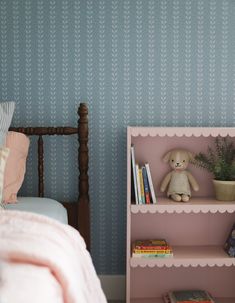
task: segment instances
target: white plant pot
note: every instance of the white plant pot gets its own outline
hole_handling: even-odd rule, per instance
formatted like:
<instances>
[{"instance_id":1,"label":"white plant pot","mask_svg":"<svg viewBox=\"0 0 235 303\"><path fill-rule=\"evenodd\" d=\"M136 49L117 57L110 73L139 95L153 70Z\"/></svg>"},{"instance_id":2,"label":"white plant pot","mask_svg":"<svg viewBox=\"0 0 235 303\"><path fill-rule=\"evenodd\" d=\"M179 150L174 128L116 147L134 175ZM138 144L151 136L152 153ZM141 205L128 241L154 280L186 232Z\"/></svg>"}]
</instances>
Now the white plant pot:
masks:
<instances>
[{"instance_id":1,"label":"white plant pot","mask_svg":"<svg viewBox=\"0 0 235 303\"><path fill-rule=\"evenodd\" d=\"M235 203L235 181L227 181L213 180L213 182L215 190L215 195L217 200L224 201L234 201Z\"/></svg>"}]
</instances>

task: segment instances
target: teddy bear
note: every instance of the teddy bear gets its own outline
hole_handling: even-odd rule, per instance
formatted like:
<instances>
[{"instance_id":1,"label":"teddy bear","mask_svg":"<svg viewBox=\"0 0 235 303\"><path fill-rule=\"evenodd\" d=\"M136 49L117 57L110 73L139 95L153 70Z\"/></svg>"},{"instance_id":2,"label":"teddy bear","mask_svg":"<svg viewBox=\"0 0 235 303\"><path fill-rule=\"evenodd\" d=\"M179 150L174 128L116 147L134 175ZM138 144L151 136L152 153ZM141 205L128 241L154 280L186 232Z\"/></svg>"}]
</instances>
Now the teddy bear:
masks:
<instances>
[{"instance_id":1,"label":"teddy bear","mask_svg":"<svg viewBox=\"0 0 235 303\"><path fill-rule=\"evenodd\" d=\"M194 191L199 191L199 186L196 180L190 172L186 170L187 167L190 161L194 159L192 153L186 150L180 149L175 149L170 151L164 156L163 161L169 164L173 170L166 175L163 180L160 187L161 192L164 192L168 186L167 192L167 196L177 202L189 202L191 195L190 184Z\"/></svg>"}]
</instances>

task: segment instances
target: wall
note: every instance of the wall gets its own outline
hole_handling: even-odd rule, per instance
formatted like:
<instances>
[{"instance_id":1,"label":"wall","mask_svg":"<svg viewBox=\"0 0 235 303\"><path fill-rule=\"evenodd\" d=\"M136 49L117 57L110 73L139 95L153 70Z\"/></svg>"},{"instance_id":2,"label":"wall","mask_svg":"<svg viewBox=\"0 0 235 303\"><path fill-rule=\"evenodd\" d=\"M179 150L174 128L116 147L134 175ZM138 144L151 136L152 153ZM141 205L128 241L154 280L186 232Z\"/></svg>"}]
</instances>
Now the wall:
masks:
<instances>
[{"instance_id":1,"label":"wall","mask_svg":"<svg viewBox=\"0 0 235 303\"><path fill-rule=\"evenodd\" d=\"M99 273L120 274L125 272L126 151L126 125L213 126L235 125L235 1L231 0L158 0L29 0L0 0L0 78L0 100L16 100L16 108L13 125L76 125L76 106L81 100L88 102L90 113L90 188L92 215L92 245L94 262ZM47 194L59 199L76 198L76 170L70 158L76 154L76 139L59 139L53 139L48 145L47 153L49 157L46 178L48 185ZM34 195L37 182L31 169L35 169L33 153L31 151L28 163L28 172L22 193Z\"/></svg>"}]
</instances>

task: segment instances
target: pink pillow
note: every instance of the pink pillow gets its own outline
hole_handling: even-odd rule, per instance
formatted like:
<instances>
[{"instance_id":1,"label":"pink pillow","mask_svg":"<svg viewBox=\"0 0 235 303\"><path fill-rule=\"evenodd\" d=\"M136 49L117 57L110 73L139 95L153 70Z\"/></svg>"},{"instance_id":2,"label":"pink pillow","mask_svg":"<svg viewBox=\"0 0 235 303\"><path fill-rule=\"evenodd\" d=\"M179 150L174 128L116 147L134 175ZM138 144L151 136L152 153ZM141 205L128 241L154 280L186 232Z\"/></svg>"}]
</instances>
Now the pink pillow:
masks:
<instances>
[{"instance_id":1,"label":"pink pillow","mask_svg":"<svg viewBox=\"0 0 235 303\"><path fill-rule=\"evenodd\" d=\"M9 131L6 138L6 145L10 150L5 169L4 179L4 183L3 202L6 203L17 203L17 194L23 182L26 169L26 161L28 153L29 145L29 138L25 135L21 133Z\"/></svg>"}]
</instances>

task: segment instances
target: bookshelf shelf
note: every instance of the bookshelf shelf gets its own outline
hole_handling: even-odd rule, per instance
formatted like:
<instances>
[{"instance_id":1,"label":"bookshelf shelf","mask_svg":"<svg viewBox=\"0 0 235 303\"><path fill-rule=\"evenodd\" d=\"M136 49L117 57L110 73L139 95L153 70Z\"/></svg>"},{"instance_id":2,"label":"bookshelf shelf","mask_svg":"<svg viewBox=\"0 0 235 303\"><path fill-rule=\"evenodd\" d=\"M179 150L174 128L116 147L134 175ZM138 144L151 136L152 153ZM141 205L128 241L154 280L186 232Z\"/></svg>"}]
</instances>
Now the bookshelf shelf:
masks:
<instances>
[{"instance_id":1,"label":"bookshelf shelf","mask_svg":"<svg viewBox=\"0 0 235 303\"><path fill-rule=\"evenodd\" d=\"M226 253L221 246L173 246L174 257L165 258L147 258L131 257L130 261L131 267L138 267L136 266L145 267L165 267L163 266L170 267L174 266L177 267L181 266L185 267L194 266L192 267L201 266L201 267L208 266L212 267L213 266L235 266L235 258L230 258Z\"/></svg>"},{"instance_id":2,"label":"bookshelf shelf","mask_svg":"<svg viewBox=\"0 0 235 303\"><path fill-rule=\"evenodd\" d=\"M235 201L233 202L219 201L212 198L202 197L193 198L187 203L180 203L174 202L169 199L165 198L158 198L158 204L147 204L149 205L143 204L141 205L131 204L131 211L133 214L140 213L201 213L230 213L235 213Z\"/></svg>"},{"instance_id":3,"label":"bookshelf shelf","mask_svg":"<svg viewBox=\"0 0 235 303\"><path fill-rule=\"evenodd\" d=\"M160 185L163 178L169 171L168 165L163 162L163 156L170 150L176 148L186 149L194 153L206 152L208 145L212 145L218 136L227 137L235 144L235 128L217 128L155 127L128 127L127 132L127 230L126 275L126 303L164 303L162 298L164 294L172 290L201 289L208 291L215 299L215 303L235 303L235 289L234 285L235 267L235 258L230 258L223 249L224 244L235 220L235 201L229 202L215 200L212 177L209 173L189 164L188 168L199 184L199 192L192 192L192 197L188 203L174 202L160 192ZM131 162L131 145L134 145L135 161L141 168L144 164L149 163L153 185L157 198L157 204L135 204L131 181L133 172ZM146 258L132 257L131 245L135 240L153 239L165 238L173 248L173 257L165 258Z\"/></svg>"}]
</instances>

